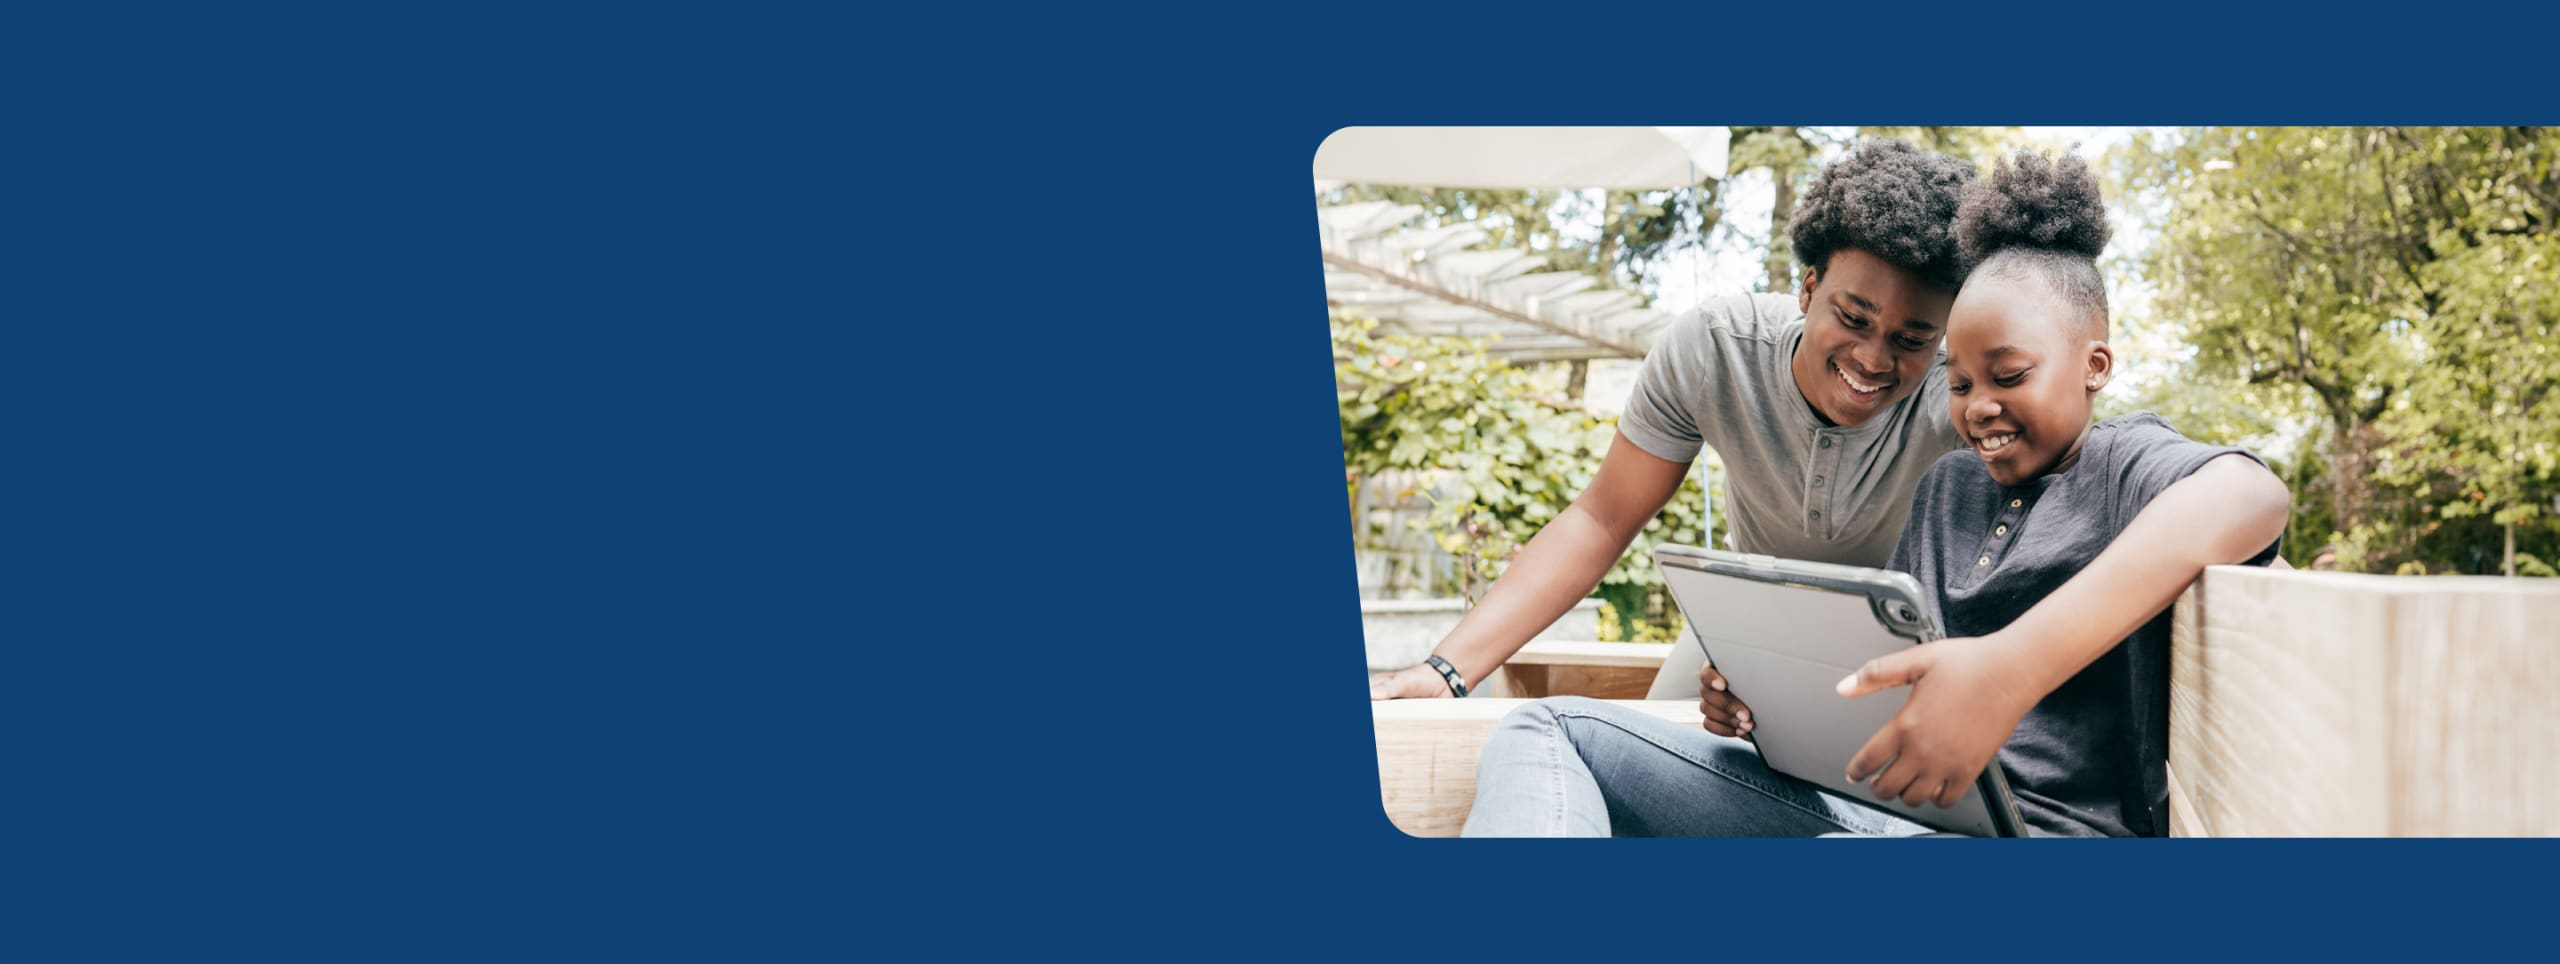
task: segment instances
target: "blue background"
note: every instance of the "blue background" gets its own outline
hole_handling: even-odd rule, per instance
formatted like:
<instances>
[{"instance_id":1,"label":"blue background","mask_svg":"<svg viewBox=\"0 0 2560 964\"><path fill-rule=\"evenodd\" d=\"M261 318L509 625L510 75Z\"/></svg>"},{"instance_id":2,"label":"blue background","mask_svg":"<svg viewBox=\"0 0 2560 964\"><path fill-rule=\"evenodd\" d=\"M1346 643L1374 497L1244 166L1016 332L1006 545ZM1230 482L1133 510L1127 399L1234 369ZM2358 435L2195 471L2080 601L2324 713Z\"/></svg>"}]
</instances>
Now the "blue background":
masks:
<instances>
[{"instance_id":1,"label":"blue background","mask_svg":"<svg viewBox=\"0 0 2560 964\"><path fill-rule=\"evenodd\" d=\"M2410 950L2531 935L2548 909L2549 841L2149 841L2106 844L1412 841L1378 811L1307 168L1323 136L1347 124L2552 122L2547 77L2508 21L2449 23L2440 44L2403 25L2124 9L2057 21L2050 10L1885 26L1822 9L1291 8L1278 13L955 10L939 22L784 8L641 7L101 10L78 22L21 17L11 31L10 293L7 699L13 942L40 958L573 956L768 959L1089 951L1172 956L1695 955L1816 951L1885 959L1962 954L2157 956L2204 941L2290 953Z\"/></svg>"}]
</instances>

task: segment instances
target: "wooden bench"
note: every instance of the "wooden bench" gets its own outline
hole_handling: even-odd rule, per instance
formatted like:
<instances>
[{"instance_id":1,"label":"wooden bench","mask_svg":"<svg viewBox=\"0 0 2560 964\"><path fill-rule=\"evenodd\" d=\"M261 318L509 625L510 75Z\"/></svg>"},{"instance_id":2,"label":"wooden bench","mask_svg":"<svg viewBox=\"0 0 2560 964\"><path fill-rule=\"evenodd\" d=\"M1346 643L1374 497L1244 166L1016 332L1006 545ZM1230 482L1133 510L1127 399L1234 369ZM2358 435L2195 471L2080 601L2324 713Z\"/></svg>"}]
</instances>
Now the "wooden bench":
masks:
<instances>
[{"instance_id":1,"label":"wooden bench","mask_svg":"<svg viewBox=\"0 0 2560 964\"><path fill-rule=\"evenodd\" d=\"M1372 703L1384 801L1390 821L1409 835L1430 837L1457 836L1472 805L1478 757L1483 744L1502 716L1530 699L1473 697L1466 699L1428 699L1383 701ZM1697 726L1702 720L1695 700L1614 700L1685 725Z\"/></svg>"},{"instance_id":2,"label":"wooden bench","mask_svg":"<svg viewBox=\"0 0 2560 964\"><path fill-rule=\"evenodd\" d=\"M2185 594L2173 618L2169 777L2173 836L2560 836L2560 580L2512 580L2490 577L2394 577L2215 566ZM1384 806L1392 824L1415 836L1455 836L1472 802L1477 755L1497 721L1524 698L1380 702L1372 704ZM1551 644L1504 670L1516 682L1540 673L1534 695L1624 695L1576 689L1575 675L1558 671L1576 657L1658 662L1668 643L1646 652L1577 649L1637 644ZM1699 722L1695 701L1624 700L1627 704L1689 726Z\"/></svg>"},{"instance_id":3,"label":"wooden bench","mask_svg":"<svg viewBox=\"0 0 2560 964\"><path fill-rule=\"evenodd\" d=\"M1479 687L1481 696L1534 698L1555 695L1577 695L1608 699L1642 699L1675 644L1580 641L1534 641L1526 645Z\"/></svg>"}]
</instances>

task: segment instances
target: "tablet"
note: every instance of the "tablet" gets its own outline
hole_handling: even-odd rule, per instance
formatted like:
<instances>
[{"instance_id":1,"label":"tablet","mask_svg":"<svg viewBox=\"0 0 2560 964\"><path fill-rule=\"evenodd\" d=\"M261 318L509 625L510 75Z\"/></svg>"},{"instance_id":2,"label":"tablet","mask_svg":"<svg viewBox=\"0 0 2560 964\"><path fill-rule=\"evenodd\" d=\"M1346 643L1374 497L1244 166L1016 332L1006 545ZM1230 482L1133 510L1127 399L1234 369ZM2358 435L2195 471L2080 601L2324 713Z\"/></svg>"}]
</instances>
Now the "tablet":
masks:
<instances>
[{"instance_id":1,"label":"tablet","mask_svg":"<svg viewBox=\"0 0 2560 964\"><path fill-rule=\"evenodd\" d=\"M1870 787L1845 780L1847 762L1900 710L1911 690L1903 686L1853 699L1839 696L1835 685L1870 660L1940 637L1917 581L1903 573L1664 544L1653 551L1657 567L1709 660L1753 714L1752 740L1770 769L1821 786L1834 795L1941 830L1978 836L2023 836L2023 828L1996 758L1954 808L1878 800Z\"/></svg>"}]
</instances>

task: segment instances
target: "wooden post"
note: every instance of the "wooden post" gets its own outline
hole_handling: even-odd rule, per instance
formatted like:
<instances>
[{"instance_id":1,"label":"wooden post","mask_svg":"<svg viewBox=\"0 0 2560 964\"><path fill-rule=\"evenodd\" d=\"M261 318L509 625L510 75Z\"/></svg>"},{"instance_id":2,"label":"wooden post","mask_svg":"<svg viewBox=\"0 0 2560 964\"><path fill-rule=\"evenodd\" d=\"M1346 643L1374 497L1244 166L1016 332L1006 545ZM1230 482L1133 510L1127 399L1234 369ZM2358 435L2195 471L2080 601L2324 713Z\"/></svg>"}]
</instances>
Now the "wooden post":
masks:
<instances>
[{"instance_id":1,"label":"wooden post","mask_svg":"<svg viewBox=\"0 0 2560 964\"><path fill-rule=\"evenodd\" d=\"M2214 566L2180 601L2173 623L2169 756L2173 832L2185 835L2369 836L2560 836L2560 581L2470 577L2397 577Z\"/></svg>"}]
</instances>

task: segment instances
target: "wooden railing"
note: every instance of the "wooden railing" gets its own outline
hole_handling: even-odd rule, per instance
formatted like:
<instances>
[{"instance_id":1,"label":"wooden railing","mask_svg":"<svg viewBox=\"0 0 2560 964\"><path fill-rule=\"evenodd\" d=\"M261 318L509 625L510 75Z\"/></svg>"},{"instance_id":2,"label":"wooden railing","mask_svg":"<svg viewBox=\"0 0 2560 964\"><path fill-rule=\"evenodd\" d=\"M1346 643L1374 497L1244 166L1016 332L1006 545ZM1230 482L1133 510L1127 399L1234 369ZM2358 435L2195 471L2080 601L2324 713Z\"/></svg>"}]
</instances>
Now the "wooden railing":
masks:
<instances>
[{"instance_id":1,"label":"wooden railing","mask_svg":"<svg viewBox=\"0 0 2560 964\"><path fill-rule=\"evenodd\" d=\"M2214 567L2181 599L2174 618L2170 720L2171 831L2182 836L2560 836L2560 580L2512 580L2489 577L2393 577ZM1416 836L1455 836L1472 801L1477 753L1500 717L1524 699L1382 701L1373 705L1384 807L1392 824ZM1534 674L1542 684L1528 695L1623 695L1554 685L1573 657L1569 644L1543 644L1505 670L1515 683ZM1627 704L1691 726L1698 722L1695 702L1627 700ZM1654 647L1643 657L1634 650L1594 650L1613 662L1659 658L1669 647Z\"/></svg>"},{"instance_id":2,"label":"wooden railing","mask_svg":"<svg viewBox=\"0 0 2560 964\"><path fill-rule=\"evenodd\" d=\"M2215 567L2180 601L2175 618L2169 734L2172 832L2186 836L2560 836L2560 580L2483 577L2399 577Z\"/></svg>"}]
</instances>

